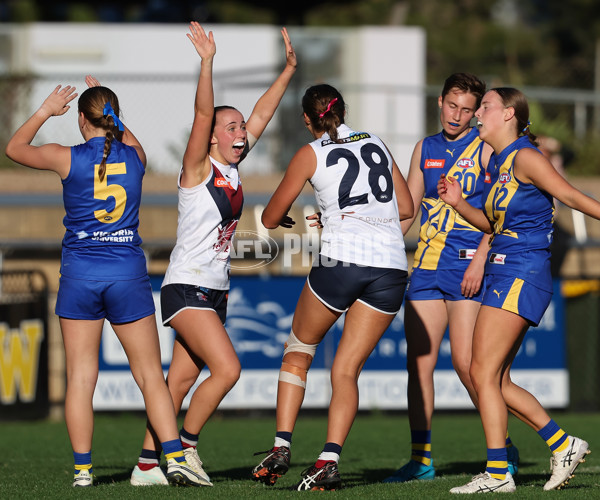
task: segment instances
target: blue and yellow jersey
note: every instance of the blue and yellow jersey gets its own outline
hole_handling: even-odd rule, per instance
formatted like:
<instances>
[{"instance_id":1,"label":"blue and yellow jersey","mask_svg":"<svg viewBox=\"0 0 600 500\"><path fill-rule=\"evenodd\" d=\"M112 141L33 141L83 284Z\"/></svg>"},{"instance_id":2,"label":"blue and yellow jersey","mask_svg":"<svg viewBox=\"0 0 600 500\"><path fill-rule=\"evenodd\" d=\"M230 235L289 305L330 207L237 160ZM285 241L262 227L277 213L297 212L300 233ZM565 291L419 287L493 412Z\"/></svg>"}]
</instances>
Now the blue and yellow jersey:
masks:
<instances>
[{"instance_id":1,"label":"blue and yellow jersey","mask_svg":"<svg viewBox=\"0 0 600 500\"><path fill-rule=\"evenodd\" d=\"M63 220L66 230L63 242L61 274L71 278L100 280L129 279L143 277L147 272L145 257L140 247L141 239L138 233L139 215L144 167L135 149L114 139L107 161L105 178L100 182L98 171L103 154L105 137L95 137L82 144L71 148L71 166L69 174L63 181L63 198L66 215Z\"/></svg>"},{"instance_id":2,"label":"blue and yellow jersey","mask_svg":"<svg viewBox=\"0 0 600 500\"><path fill-rule=\"evenodd\" d=\"M423 172L424 186L424 194L421 205L421 215L419 241L414 260L413 268L432 270L466 268L470 262L484 234L469 223L449 205L443 202L437 194L437 184L442 173L457 178L462 187L464 198L474 207L483 208L482 198L485 170L481 164L481 156L483 145L477 129L472 129L467 135L455 141L448 141L442 132L424 139L422 145L420 168Z\"/></svg>"},{"instance_id":3,"label":"blue and yellow jersey","mask_svg":"<svg viewBox=\"0 0 600 500\"><path fill-rule=\"evenodd\" d=\"M507 274L514 275L545 290L552 291L549 263L550 255L549 247L552 239L554 209L552 196L533 185L520 182L514 175L514 160L519 150L526 148L535 148L526 136L519 138L502 151L499 155L493 154L488 167L489 178L485 186L485 211L488 217L494 224L494 232L486 272L494 274Z\"/></svg>"}]
</instances>

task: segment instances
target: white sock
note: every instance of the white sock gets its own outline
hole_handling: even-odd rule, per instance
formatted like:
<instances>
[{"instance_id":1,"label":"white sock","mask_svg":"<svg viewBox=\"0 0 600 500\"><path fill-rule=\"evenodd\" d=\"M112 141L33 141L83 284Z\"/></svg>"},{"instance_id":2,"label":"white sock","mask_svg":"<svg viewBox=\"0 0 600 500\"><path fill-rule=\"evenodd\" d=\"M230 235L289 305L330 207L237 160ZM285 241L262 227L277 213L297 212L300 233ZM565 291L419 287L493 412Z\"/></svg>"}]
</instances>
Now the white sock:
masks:
<instances>
[{"instance_id":1,"label":"white sock","mask_svg":"<svg viewBox=\"0 0 600 500\"><path fill-rule=\"evenodd\" d=\"M274 447L279 447L283 446L289 448L291 447L291 443L288 441L279 437L275 437L274 443Z\"/></svg>"},{"instance_id":2,"label":"white sock","mask_svg":"<svg viewBox=\"0 0 600 500\"><path fill-rule=\"evenodd\" d=\"M318 458L318 460L329 461L335 461L337 464L339 461L340 455L336 453L332 452L321 452L321 453Z\"/></svg>"}]
</instances>

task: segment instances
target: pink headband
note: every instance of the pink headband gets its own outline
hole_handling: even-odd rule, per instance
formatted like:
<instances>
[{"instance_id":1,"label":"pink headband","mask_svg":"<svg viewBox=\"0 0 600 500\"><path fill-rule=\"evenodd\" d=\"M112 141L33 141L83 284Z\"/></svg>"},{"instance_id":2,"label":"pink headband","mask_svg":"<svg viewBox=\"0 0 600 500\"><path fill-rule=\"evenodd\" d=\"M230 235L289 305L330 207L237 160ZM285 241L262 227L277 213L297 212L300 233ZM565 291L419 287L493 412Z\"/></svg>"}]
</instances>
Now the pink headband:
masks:
<instances>
[{"instance_id":1,"label":"pink headband","mask_svg":"<svg viewBox=\"0 0 600 500\"><path fill-rule=\"evenodd\" d=\"M318 115L321 119L326 113L330 111L334 103L337 102L338 98L333 98L329 103L326 110Z\"/></svg>"}]
</instances>

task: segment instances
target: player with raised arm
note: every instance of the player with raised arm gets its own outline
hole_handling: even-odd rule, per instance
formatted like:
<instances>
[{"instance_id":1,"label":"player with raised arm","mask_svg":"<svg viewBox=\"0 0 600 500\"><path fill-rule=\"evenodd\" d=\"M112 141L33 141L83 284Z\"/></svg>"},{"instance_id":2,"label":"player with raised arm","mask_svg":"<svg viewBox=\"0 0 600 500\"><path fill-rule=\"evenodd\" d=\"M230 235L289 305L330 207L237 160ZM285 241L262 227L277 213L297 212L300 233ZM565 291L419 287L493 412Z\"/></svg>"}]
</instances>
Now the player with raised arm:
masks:
<instances>
[{"instance_id":1,"label":"player with raised arm","mask_svg":"<svg viewBox=\"0 0 600 500\"><path fill-rule=\"evenodd\" d=\"M176 411L180 410L184 399L196 381L202 369L206 366L211 372L194 391L180 433L186 459L201 478L202 485L213 486L197 451L199 432L240 377L241 365L225 328L230 266L230 245L243 208L243 192L237 166L262 134L275 112L296 69L296 56L286 29L281 30L285 47L286 64L283 70L257 102L247 122L238 110L230 106L214 106L212 75L216 46L212 32L206 33L198 23L192 22L187 35L201 59L201 67L194 104L194 119L178 180L178 218L177 239L161 289L162 322L177 331L167 381ZM166 480L159 466L160 444L150 428L145 437L142 452L130 478L133 485L165 484Z\"/></svg>"},{"instance_id":2,"label":"player with raised arm","mask_svg":"<svg viewBox=\"0 0 600 500\"><path fill-rule=\"evenodd\" d=\"M89 87L78 99L78 124L85 143L71 147L53 143L36 146L30 144L44 123L52 117L65 114L76 97L75 88L57 86L40 107L15 133L7 144L6 153L9 158L28 167L56 172L61 178L65 211L64 223L66 230L62 245L60 280L55 312L59 317L65 350L67 385L65 400L65 418L75 461L74 486L93 486L92 447L94 420L92 401L99 370L99 348L105 318L110 322L126 353L133 376L143 395L149 420L152 424L167 458L166 482L198 486L199 478L186 463L178 434L173 404L163 377L152 290L138 232L140 203L146 156L138 140L120 119L119 101L113 91L100 85L95 78L88 76L85 81Z\"/></svg>"}]
</instances>

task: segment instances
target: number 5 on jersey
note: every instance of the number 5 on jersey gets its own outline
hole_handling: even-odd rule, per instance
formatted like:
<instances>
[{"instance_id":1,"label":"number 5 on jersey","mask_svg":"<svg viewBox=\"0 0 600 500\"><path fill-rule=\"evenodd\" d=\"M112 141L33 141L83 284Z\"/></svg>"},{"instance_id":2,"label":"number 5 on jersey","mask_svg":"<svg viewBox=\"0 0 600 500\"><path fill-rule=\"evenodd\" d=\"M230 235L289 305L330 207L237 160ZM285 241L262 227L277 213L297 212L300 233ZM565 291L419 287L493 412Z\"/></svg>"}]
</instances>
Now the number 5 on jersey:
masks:
<instances>
[{"instance_id":1,"label":"number 5 on jersey","mask_svg":"<svg viewBox=\"0 0 600 500\"><path fill-rule=\"evenodd\" d=\"M113 223L119 220L122 216L125 209L127 198L126 190L120 185L116 184L112 184L108 185L108 177L112 175L121 175L126 174L126 166L125 162L106 164L106 174L101 182L98 173L99 165L95 165L94 184L94 199L106 200L110 197L114 198L115 202L114 209L109 212L103 209L94 211L94 215L97 220L103 223Z\"/></svg>"}]
</instances>

